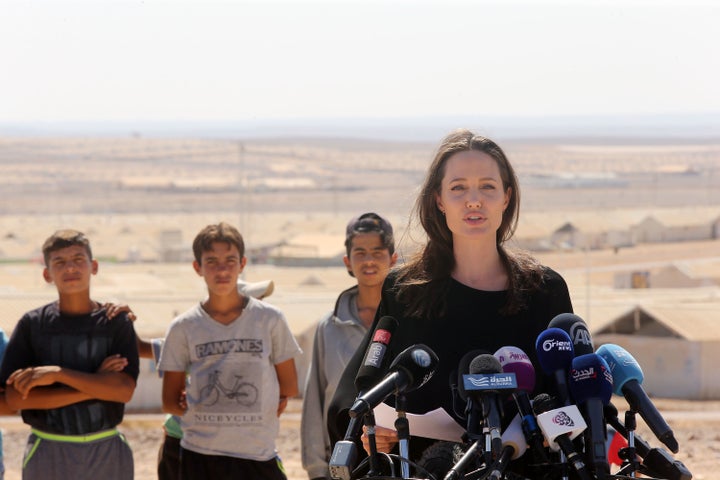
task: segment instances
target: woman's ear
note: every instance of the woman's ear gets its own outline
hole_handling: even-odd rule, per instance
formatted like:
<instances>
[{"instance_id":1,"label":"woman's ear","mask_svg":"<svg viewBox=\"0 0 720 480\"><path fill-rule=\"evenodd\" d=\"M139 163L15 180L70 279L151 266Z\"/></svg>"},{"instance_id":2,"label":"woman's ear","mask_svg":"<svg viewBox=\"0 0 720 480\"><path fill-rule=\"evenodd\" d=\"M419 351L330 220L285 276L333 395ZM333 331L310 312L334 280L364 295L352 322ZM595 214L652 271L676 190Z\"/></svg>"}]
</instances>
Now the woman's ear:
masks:
<instances>
[{"instance_id":1,"label":"woman's ear","mask_svg":"<svg viewBox=\"0 0 720 480\"><path fill-rule=\"evenodd\" d=\"M445 209L443 206L442 201L439 194L436 193L435 195L435 199L436 205L439 211L444 215L445 213Z\"/></svg>"}]
</instances>

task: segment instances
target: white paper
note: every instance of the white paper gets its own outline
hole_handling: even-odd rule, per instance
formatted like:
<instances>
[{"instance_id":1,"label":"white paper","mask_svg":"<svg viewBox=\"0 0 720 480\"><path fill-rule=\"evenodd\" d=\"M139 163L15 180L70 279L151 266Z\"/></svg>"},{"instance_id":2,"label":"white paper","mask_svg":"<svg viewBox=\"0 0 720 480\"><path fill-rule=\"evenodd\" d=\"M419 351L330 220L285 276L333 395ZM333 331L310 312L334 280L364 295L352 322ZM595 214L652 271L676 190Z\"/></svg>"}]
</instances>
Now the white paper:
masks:
<instances>
[{"instance_id":1,"label":"white paper","mask_svg":"<svg viewBox=\"0 0 720 480\"><path fill-rule=\"evenodd\" d=\"M444 409L439 408L420 415L409 413L405 414L408 420L410 435L448 441L461 442L461 438L465 431ZM394 429L394 423L398 416L396 410L383 403L374 409L375 423L378 426Z\"/></svg>"}]
</instances>

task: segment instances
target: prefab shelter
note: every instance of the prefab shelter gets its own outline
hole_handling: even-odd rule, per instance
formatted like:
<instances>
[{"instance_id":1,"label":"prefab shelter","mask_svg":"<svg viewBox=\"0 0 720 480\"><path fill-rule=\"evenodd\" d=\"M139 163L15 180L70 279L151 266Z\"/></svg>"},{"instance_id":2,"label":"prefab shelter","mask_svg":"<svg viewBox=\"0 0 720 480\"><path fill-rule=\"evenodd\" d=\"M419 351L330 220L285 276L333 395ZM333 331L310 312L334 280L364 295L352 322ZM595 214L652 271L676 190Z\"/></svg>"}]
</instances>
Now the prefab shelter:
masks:
<instances>
[{"instance_id":1,"label":"prefab shelter","mask_svg":"<svg viewBox=\"0 0 720 480\"><path fill-rule=\"evenodd\" d=\"M717 366L720 362L720 303L702 304L681 304L673 306L637 306L591 333L596 348L607 342L620 345L635 357L644 372L643 386L649 396L698 400L720 399L720 376L717 372Z\"/></svg>"}]
</instances>

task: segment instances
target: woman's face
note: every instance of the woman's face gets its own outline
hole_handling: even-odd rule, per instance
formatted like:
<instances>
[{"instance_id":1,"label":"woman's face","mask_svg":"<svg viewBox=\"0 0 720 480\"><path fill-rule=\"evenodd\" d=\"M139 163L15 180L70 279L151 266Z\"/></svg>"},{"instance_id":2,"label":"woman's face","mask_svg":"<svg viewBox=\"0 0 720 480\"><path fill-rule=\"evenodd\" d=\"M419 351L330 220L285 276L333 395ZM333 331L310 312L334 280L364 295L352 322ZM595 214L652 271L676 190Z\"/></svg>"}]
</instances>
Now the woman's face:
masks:
<instances>
[{"instance_id":1,"label":"woman's face","mask_svg":"<svg viewBox=\"0 0 720 480\"><path fill-rule=\"evenodd\" d=\"M500 226L512 192L510 188L505 191L497 162L489 155L476 149L455 153L446 161L444 176L441 182L440 194L436 194L436 205L445 215L447 224L454 238L463 237L481 238L490 235L494 240L497 231Z\"/></svg>"}]
</instances>

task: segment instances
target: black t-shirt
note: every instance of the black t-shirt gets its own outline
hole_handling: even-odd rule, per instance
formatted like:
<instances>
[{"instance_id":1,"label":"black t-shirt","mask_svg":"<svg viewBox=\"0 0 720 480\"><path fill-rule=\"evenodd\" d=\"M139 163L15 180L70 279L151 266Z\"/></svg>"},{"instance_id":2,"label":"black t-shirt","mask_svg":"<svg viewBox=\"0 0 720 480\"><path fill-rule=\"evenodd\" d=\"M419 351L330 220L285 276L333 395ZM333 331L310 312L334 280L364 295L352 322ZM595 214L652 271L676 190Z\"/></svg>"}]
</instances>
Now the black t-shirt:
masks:
<instances>
[{"instance_id":1,"label":"black t-shirt","mask_svg":"<svg viewBox=\"0 0 720 480\"><path fill-rule=\"evenodd\" d=\"M4 386L11 373L18 369L34 366L56 365L86 373L95 373L105 358L116 353L127 359L128 364L123 371L137 381L139 370L137 342L132 323L124 313L112 319L107 318L105 308L85 315L72 316L64 315L59 311L57 301L26 313L16 325L7 347L0 372L0 383ZM59 408L39 410L25 410L21 411L24 422L44 432L73 435L85 434L113 428L123 420L124 403L96 400L88 400Z\"/></svg>"},{"instance_id":2,"label":"black t-shirt","mask_svg":"<svg viewBox=\"0 0 720 480\"><path fill-rule=\"evenodd\" d=\"M346 369L342 377L329 411L328 426L332 442L342 440L349 421L347 411L357 395L354 385L354 379L379 318L385 315L394 316L400 324L392 337L386 357L392 359L400 352L411 345L422 343L431 348L439 357L439 364L432 378L418 390L406 394L408 413L422 414L441 407L462 426L466 427L466 420L462 417L465 404L454 401L450 386L451 378L456 379L459 362L466 353L480 349L492 354L503 346L516 346L528 354L536 369L536 394L544 389L544 380L535 351L535 340L553 318L560 313L572 312L572 306L567 286L563 278L553 270L546 267L541 288L529 294L526 308L517 314L503 315L499 312L507 300L507 291L492 292L473 289L454 280L450 281L446 306L448 312L441 318L409 318L405 316L406 307L398 302L394 294L395 274L389 275L383 287L383 295L375 322Z\"/></svg>"}]
</instances>

